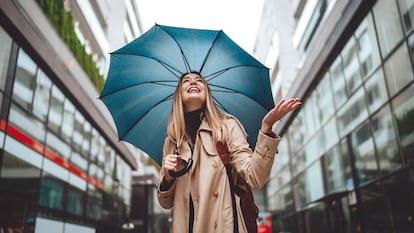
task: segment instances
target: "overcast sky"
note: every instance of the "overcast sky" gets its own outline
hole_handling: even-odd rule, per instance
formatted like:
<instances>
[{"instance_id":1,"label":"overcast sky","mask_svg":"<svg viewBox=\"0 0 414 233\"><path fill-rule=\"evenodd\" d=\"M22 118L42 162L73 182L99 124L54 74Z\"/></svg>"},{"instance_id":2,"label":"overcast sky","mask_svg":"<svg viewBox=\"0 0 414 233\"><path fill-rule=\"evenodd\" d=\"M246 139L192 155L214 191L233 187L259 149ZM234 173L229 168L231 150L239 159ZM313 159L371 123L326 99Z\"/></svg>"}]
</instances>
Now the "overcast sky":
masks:
<instances>
[{"instance_id":1,"label":"overcast sky","mask_svg":"<svg viewBox=\"0 0 414 233\"><path fill-rule=\"evenodd\" d=\"M138 5L140 15L145 31L152 27L155 23L170 26L204 29L222 30L245 50L252 54L263 6L263 0L136 0Z\"/></svg>"}]
</instances>

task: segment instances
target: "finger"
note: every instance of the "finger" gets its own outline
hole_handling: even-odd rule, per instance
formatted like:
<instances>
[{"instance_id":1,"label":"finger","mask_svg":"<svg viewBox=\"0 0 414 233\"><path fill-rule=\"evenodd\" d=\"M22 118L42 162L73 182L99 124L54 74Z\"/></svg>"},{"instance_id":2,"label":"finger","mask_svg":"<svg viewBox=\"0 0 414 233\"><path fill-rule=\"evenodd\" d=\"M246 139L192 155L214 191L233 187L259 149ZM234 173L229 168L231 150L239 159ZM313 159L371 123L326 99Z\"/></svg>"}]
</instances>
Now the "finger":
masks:
<instances>
[{"instance_id":1,"label":"finger","mask_svg":"<svg viewBox=\"0 0 414 233\"><path fill-rule=\"evenodd\" d=\"M280 109L280 108L285 102L285 100L283 99L281 99L278 104L273 108L276 109Z\"/></svg>"}]
</instances>

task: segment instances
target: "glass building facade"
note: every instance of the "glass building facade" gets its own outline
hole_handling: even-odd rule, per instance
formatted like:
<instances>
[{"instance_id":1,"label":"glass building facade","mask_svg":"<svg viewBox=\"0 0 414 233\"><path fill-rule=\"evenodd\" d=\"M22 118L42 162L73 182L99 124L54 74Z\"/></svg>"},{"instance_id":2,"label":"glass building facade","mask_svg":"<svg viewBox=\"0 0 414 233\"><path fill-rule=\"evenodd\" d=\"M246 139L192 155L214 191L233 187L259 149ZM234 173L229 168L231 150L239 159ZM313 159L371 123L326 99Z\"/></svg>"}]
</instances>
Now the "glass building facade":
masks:
<instances>
[{"instance_id":1,"label":"glass building facade","mask_svg":"<svg viewBox=\"0 0 414 233\"><path fill-rule=\"evenodd\" d=\"M279 150L266 191L267 208L273 215L273 232L312 233L390 232L397 233L405 233L414 232L414 42L414 0L380 0L366 2L375 2L360 18L354 28L347 32L345 37L326 65L314 68L322 70L314 78L314 82L302 97L303 106L290 120L285 129Z\"/></svg>"},{"instance_id":2,"label":"glass building facade","mask_svg":"<svg viewBox=\"0 0 414 233\"><path fill-rule=\"evenodd\" d=\"M0 35L0 232L16 232L59 233L120 232L122 224L130 208L131 182L131 171L137 167L129 161L118 147L102 130L101 126L95 122L78 101L59 80L59 75L51 71L38 56L32 56L43 51L36 51L26 44L21 45L22 38L18 36L17 30L4 21L4 16L1 12Z\"/></svg>"}]
</instances>

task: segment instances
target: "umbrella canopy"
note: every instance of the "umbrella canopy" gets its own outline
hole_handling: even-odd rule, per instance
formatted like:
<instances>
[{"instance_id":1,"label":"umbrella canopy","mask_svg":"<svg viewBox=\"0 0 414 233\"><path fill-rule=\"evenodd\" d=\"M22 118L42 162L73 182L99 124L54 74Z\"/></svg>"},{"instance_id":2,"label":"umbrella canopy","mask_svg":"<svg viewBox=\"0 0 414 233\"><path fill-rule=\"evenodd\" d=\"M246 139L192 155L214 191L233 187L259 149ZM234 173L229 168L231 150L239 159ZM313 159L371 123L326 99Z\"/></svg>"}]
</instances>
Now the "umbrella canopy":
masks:
<instances>
[{"instance_id":1,"label":"umbrella canopy","mask_svg":"<svg viewBox=\"0 0 414 233\"><path fill-rule=\"evenodd\" d=\"M204 30L156 25L136 39L110 54L110 65L107 79L100 97L110 112L117 128L119 139L131 143L146 153L161 165L162 157L162 148L165 137L174 91L182 74L192 71L197 71L203 76L211 88L213 97L218 107L224 111L236 116L244 126L248 134L248 140L253 149L262 118L274 105L270 84L268 69L234 42L221 30Z\"/></svg>"}]
</instances>

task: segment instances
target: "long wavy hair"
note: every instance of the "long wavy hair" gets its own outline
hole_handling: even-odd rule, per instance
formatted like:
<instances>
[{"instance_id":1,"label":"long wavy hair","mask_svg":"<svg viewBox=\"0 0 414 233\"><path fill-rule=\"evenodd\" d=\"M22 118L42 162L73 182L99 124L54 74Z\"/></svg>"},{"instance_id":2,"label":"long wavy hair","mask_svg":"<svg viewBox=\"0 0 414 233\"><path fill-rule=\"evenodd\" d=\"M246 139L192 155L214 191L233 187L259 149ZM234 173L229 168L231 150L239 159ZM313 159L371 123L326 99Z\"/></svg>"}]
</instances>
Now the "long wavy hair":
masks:
<instances>
[{"instance_id":1,"label":"long wavy hair","mask_svg":"<svg viewBox=\"0 0 414 233\"><path fill-rule=\"evenodd\" d=\"M211 90L207 83L201 75L197 72L192 71L184 74L180 78L180 80L175 90L174 94L172 107L167 129L168 136L179 146L186 140L191 143L189 137L186 132L186 129L184 117L184 106L182 100L181 89L182 83L181 81L183 77L190 73L196 74L203 78L203 81L206 87L206 102L204 105L205 110L204 113L204 118L212 130L212 135L214 143L220 142L224 142L224 138L225 126L223 122L224 113L219 110L214 102L211 92Z\"/></svg>"}]
</instances>

